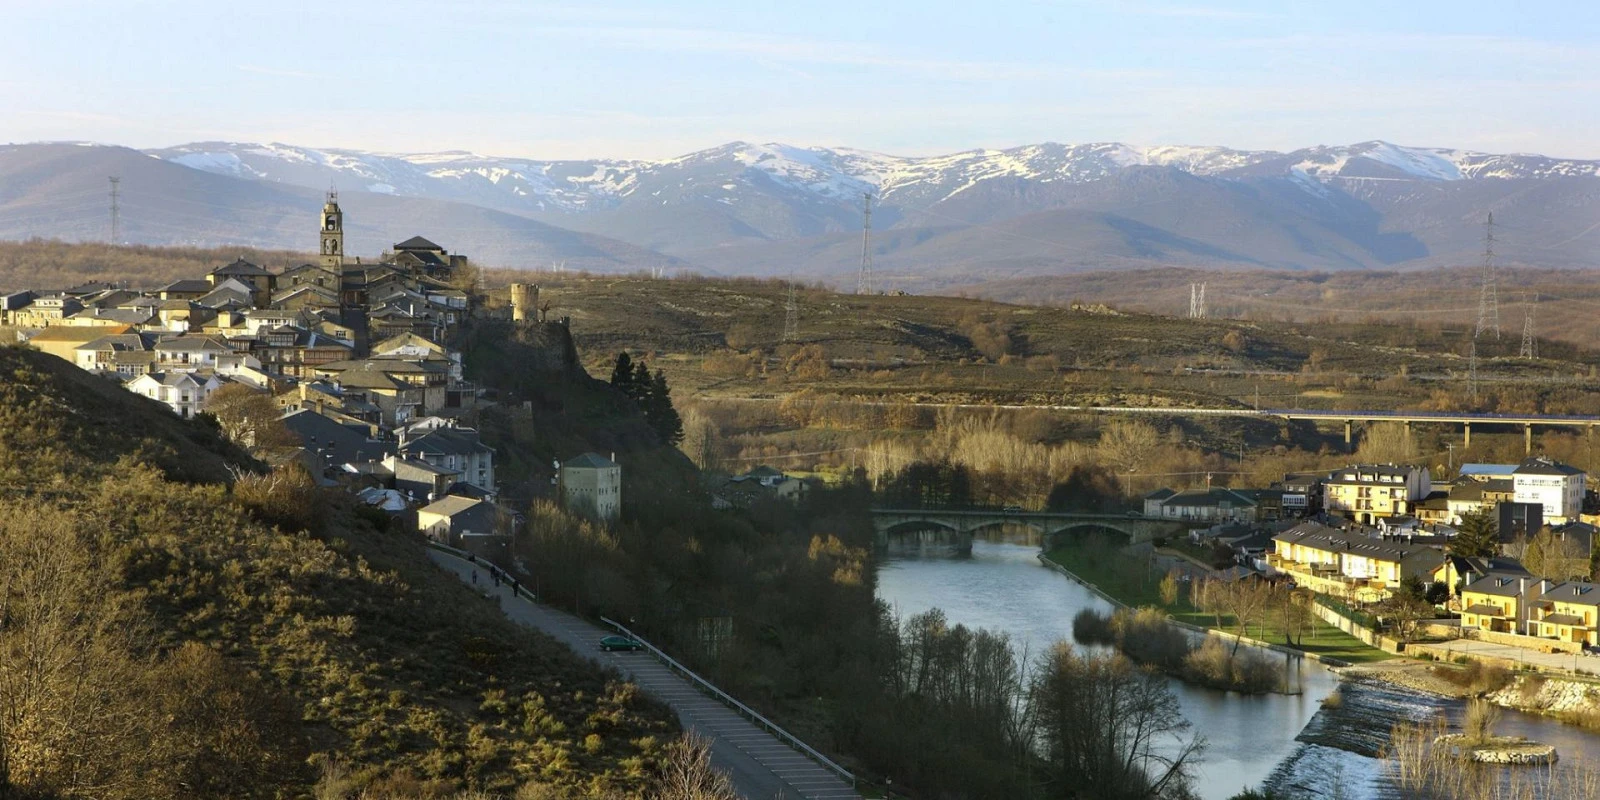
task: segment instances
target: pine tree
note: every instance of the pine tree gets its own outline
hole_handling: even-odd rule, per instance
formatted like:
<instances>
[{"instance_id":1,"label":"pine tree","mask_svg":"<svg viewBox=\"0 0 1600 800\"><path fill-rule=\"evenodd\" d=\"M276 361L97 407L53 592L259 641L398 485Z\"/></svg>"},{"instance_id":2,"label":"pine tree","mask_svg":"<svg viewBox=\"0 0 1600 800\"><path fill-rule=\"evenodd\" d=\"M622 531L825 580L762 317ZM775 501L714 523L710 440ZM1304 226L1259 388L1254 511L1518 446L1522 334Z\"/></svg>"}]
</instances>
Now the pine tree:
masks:
<instances>
[{"instance_id":1,"label":"pine tree","mask_svg":"<svg viewBox=\"0 0 1600 800\"><path fill-rule=\"evenodd\" d=\"M653 387L651 374L645 363L641 362L634 365L634 371L630 381L630 387L627 394L648 411L648 406Z\"/></svg>"},{"instance_id":2,"label":"pine tree","mask_svg":"<svg viewBox=\"0 0 1600 800\"><path fill-rule=\"evenodd\" d=\"M1499 550L1499 537L1498 524L1489 511L1479 510L1462 515L1457 534L1449 543L1449 549L1452 554L1464 557L1484 557L1497 555Z\"/></svg>"},{"instance_id":3,"label":"pine tree","mask_svg":"<svg viewBox=\"0 0 1600 800\"><path fill-rule=\"evenodd\" d=\"M650 392L645 406L647 418L663 442L670 445L675 445L682 441L684 434L682 421L680 416L673 406L670 394L670 390L663 372L657 369L650 385Z\"/></svg>"},{"instance_id":4,"label":"pine tree","mask_svg":"<svg viewBox=\"0 0 1600 800\"><path fill-rule=\"evenodd\" d=\"M610 380L611 385L631 397L633 393L631 389L634 371L630 356L625 352L620 352L617 357L616 362Z\"/></svg>"}]
</instances>

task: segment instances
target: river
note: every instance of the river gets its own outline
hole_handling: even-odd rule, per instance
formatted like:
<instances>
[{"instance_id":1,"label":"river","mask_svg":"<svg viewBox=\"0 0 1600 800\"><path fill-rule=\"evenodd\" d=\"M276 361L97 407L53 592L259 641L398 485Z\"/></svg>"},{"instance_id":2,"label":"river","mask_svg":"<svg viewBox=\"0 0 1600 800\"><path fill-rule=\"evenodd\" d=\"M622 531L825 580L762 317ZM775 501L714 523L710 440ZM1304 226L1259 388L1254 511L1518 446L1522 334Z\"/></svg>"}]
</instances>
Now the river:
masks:
<instances>
[{"instance_id":1,"label":"river","mask_svg":"<svg viewBox=\"0 0 1600 800\"><path fill-rule=\"evenodd\" d=\"M1281 656L1291 685L1301 688L1300 694L1249 696L1194 687L1169 681L1186 717L1207 742L1204 757L1197 771L1196 789L1204 800L1225 800L1243 789L1267 785L1294 797L1382 800L1399 796L1385 781L1375 754L1395 719L1418 719L1441 710L1453 716L1460 703L1382 686L1347 686L1341 708L1323 713L1320 702L1339 686L1339 677L1315 661ZM977 538L970 556L891 554L880 562L877 594L903 617L940 607L951 622L1006 633L1030 654L1037 654L1058 640L1071 640L1072 616L1085 607L1108 612L1112 606L1079 584L1038 563L1039 546L1023 539ZM1600 759L1600 738L1539 717L1508 711L1497 733L1520 735L1557 745L1562 758Z\"/></svg>"}]
</instances>

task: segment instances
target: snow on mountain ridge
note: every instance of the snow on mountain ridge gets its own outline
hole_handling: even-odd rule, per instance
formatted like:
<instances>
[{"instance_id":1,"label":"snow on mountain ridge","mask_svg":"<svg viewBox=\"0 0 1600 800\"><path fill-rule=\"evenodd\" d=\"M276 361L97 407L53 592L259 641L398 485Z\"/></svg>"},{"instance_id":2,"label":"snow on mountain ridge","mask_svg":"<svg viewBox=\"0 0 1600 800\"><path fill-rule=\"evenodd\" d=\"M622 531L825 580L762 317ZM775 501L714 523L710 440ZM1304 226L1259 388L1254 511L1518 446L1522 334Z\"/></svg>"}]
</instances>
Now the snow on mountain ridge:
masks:
<instances>
[{"instance_id":1,"label":"snow on mountain ridge","mask_svg":"<svg viewBox=\"0 0 1600 800\"><path fill-rule=\"evenodd\" d=\"M154 156L208 172L321 187L349 175L357 185L397 194L439 196L503 208L579 213L617 205L648 185L653 196L708 199L727 204L746 191L785 191L806 202L855 203L865 191L884 201L928 205L946 200L988 181L1003 179L1050 183L1081 183L1105 179L1127 169L1167 167L1204 177L1225 177L1247 168L1281 170L1277 174L1321 180L1412 180L1431 181L1588 176L1600 176L1600 162L1557 159L1536 155L1497 155L1441 148L1405 147L1382 141L1309 148L1290 153L1238 150L1217 146L1137 145L1115 142L1068 144L1048 142L1003 149L978 149L933 156L905 157L848 148L802 147L778 143L735 142L669 159L554 161L488 156L461 150L405 154L270 144L198 143L149 152Z\"/></svg>"}]
</instances>

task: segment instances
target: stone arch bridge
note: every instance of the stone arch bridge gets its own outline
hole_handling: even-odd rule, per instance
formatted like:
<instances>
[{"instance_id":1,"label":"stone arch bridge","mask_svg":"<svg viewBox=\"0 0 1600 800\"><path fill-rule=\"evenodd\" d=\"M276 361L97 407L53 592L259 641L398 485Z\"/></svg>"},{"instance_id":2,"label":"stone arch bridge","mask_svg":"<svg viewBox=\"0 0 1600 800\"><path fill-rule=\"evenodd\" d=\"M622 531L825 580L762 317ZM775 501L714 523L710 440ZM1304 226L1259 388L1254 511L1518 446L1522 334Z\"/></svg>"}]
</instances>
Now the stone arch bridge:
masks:
<instances>
[{"instance_id":1,"label":"stone arch bridge","mask_svg":"<svg viewBox=\"0 0 1600 800\"><path fill-rule=\"evenodd\" d=\"M897 509L880 508L872 510L875 530L875 543L880 549L896 542L947 545L963 551L970 551L973 536L984 529L1008 526L1022 526L1040 532L1048 549L1058 537L1095 530L1111 530L1128 537L1130 543L1148 542L1156 538L1183 536L1191 526L1181 521L1147 518L1142 515L957 509Z\"/></svg>"}]
</instances>

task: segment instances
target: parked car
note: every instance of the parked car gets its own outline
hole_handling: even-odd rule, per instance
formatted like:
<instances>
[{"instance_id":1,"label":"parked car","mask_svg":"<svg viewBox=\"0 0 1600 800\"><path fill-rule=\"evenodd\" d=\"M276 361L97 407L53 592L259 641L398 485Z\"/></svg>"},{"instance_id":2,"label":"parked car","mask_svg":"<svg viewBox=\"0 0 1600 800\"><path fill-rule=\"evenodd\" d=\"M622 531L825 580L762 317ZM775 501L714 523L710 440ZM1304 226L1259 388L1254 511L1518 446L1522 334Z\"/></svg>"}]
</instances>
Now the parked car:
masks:
<instances>
[{"instance_id":1,"label":"parked car","mask_svg":"<svg viewBox=\"0 0 1600 800\"><path fill-rule=\"evenodd\" d=\"M637 640L626 636L618 635L611 635L601 639L599 645L600 649L607 652L616 651L638 651L643 649L643 644Z\"/></svg>"}]
</instances>

